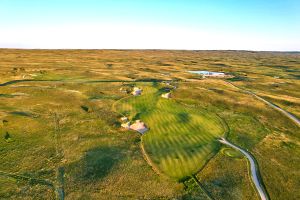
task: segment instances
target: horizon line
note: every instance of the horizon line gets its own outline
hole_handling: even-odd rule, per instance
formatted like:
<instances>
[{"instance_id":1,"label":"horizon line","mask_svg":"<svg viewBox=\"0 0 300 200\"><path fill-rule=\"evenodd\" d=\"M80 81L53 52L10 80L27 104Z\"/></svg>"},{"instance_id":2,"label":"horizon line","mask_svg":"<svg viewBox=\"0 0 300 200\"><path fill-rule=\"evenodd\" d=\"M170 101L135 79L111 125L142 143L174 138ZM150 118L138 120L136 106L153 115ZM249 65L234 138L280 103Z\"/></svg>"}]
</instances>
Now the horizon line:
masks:
<instances>
[{"instance_id":1,"label":"horizon line","mask_svg":"<svg viewBox=\"0 0 300 200\"><path fill-rule=\"evenodd\" d=\"M55 51L60 50L66 50L64 51L71 50L103 50L122 51L237 51L256 52L276 52L281 53L279 52L294 53L300 53L300 50L257 50L237 49L167 49L169 48L164 49L160 49L144 48L146 49L140 48L20 48L0 47L0 50L51 50Z\"/></svg>"}]
</instances>

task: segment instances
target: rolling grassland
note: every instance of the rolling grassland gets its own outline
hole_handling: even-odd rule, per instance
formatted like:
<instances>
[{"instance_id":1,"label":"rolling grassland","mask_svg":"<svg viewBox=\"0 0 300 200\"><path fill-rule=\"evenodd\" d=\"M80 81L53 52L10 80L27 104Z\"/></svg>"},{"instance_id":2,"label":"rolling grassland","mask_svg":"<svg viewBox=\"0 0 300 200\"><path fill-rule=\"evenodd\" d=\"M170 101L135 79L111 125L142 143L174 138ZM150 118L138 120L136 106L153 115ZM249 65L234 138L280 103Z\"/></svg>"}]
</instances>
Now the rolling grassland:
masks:
<instances>
[{"instance_id":1,"label":"rolling grassland","mask_svg":"<svg viewBox=\"0 0 300 200\"><path fill-rule=\"evenodd\" d=\"M300 199L299 178L300 128L284 115L242 90L249 90L291 113L299 118L300 105L299 75L300 53L229 51L159 51L91 50L26 50L0 49L0 199L125 199L205 199L228 200L235 199L258 200L257 193L251 181L247 160L238 152L220 144L216 139L222 136L252 154L257 160L259 171L271 200L287 199L292 200ZM122 129L120 119L123 115L128 116L130 120L142 119L150 129L142 137L138 132ZM202 70L224 72L231 76L222 79L206 78L186 72L190 70ZM143 89L142 95L135 97L119 90L122 88L131 88L137 86ZM171 99L162 99L161 94L173 88L162 81L168 81L176 86ZM141 144L154 165L159 170L159 176L149 165L141 149Z\"/></svg>"},{"instance_id":2,"label":"rolling grassland","mask_svg":"<svg viewBox=\"0 0 300 200\"><path fill-rule=\"evenodd\" d=\"M65 199L100 199L104 198L123 199L131 199L147 197L168 199L175 196L182 196L182 186L176 182L157 177L144 160L139 147L139 135L132 132L120 130L118 126L118 115L110 110L116 98L123 98L119 91L121 83L74 84L51 82L32 82L27 84L22 83L0 88L2 94L19 94L13 98L1 97L1 119L5 119L5 122L1 121L1 160L0 171L8 174L0 174L1 185L0 190L1 199L56 199L56 188L60 183L57 176L59 168L64 168L63 182ZM35 179L49 182L55 186L43 184ZM7 131L9 135L9 141L4 136Z\"/></svg>"}]
</instances>

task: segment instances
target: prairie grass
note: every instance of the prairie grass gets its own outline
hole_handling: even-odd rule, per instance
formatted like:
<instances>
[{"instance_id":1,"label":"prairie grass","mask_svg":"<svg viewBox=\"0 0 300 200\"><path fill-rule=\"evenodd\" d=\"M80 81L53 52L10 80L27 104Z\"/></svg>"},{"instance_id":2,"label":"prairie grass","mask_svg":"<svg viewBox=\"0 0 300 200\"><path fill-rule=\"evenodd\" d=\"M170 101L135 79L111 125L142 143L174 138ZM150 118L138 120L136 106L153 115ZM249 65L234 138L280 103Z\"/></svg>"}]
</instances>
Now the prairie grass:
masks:
<instances>
[{"instance_id":1,"label":"prairie grass","mask_svg":"<svg viewBox=\"0 0 300 200\"><path fill-rule=\"evenodd\" d=\"M268 107L263 103L226 83L230 82L240 87L254 92L299 117L300 105L299 75L300 53L276 52L218 51L156 51L90 50L28 50L0 49L0 171L43 180L56 184L58 169L64 168L64 177L65 199L204 199L205 195L190 179L181 183L174 181L200 170L196 175L204 188L214 199L257 199L255 191L251 185L245 160L225 155L218 151L223 147L213 141L224 133L223 124L217 119L222 118L230 130L226 136L228 140L250 151L257 159L262 177L271 199L299 199L299 127L280 113ZM55 199L55 192L51 187L0 175L0 199ZM146 162L140 150L140 134L120 129L119 113L111 108L114 103L124 106L118 109L132 119L143 119L151 130L142 137L146 150L160 170L173 179L158 176ZM148 83L126 82L138 80L161 80L176 81L177 89L172 92L173 99L161 99L160 83ZM226 72L234 77L227 80L204 79L186 72L190 70L201 70ZM122 87L132 87L135 83L144 89L144 94L139 97L120 100L129 95L118 90ZM5 139L7 131L11 140ZM9 81L13 81L8 84L1 84ZM87 112L81 108L87 108Z\"/></svg>"}]
</instances>

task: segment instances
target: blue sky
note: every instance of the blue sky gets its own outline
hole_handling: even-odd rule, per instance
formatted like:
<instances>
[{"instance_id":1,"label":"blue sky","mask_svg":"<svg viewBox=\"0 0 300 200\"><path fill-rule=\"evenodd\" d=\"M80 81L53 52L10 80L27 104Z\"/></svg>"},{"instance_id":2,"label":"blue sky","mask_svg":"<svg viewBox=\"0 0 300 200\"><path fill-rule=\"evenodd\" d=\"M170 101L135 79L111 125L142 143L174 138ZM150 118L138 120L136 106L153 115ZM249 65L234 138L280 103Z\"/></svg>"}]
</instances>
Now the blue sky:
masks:
<instances>
[{"instance_id":1,"label":"blue sky","mask_svg":"<svg viewBox=\"0 0 300 200\"><path fill-rule=\"evenodd\" d=\"M0 0L0 47L23 48L85 48L108 49L227 49L291 51L300 50L300 0L294 0L105 0L25 0Z\"/></svg>"}]
</instances>

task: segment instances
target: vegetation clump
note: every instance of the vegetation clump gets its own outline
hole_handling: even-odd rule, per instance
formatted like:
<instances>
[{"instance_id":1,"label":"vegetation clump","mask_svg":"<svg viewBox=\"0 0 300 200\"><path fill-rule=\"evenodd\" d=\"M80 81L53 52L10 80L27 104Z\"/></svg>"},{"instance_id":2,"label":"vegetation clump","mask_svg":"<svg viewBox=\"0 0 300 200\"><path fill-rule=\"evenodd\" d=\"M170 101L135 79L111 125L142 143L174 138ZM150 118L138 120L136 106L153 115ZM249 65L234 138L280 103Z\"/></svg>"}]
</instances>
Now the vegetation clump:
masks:
<instances>
[{"instance_id":1,"label":"vegetation clump","mask_svg":"<svg viewBox=\"0 0 300 200\"><path fill-rule=\"evenodd\" d=\"M14 140L10 137L12 136L6 131L4 135L4 140L7 142L11 142Z\"/></svg>"}]
</instances>

